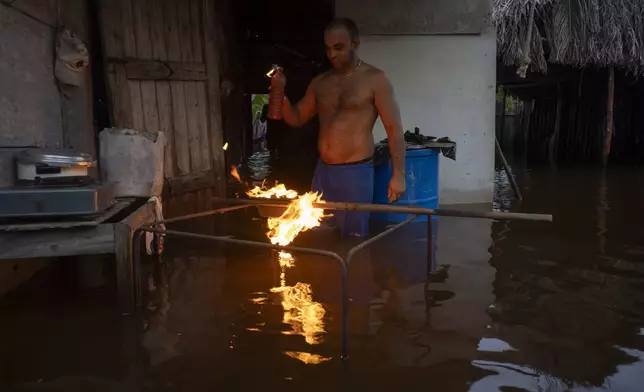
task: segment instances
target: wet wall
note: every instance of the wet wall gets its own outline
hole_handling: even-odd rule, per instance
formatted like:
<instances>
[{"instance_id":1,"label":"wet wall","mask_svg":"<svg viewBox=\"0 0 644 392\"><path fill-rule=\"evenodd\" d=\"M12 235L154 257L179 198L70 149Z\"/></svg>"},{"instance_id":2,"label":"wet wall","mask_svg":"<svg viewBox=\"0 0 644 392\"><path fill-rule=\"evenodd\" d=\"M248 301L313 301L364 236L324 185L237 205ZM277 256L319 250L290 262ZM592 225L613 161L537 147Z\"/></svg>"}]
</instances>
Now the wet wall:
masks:
<instances>
[{"instance_id":1,"label":"wet wall","mask_svg":"<svg viewBox=\"0 0 644 392\"><path fill-rule=\"evenodd\" d=\"M91 72L87 70L84 87L74 88L72 96L66 97L59 92L54 75L54 64L56 25L63 24L79 36L91 50L87 0L0 0L0 187L13 186L15 175L13 158L15 153L26 147L57 147L76 148L95 155L95 133L93 125L92 91ZM36 271L49 263L44 260L30 260L18 262L2 260L0 264L0 295L26 280Z\"/></svg>"},{"instance_id":2,"label":"wet wall","mask_svg":"<svg viewBox=\"0 0 644 392\"><path fill-rule=\"evenodd\" d=\"M446 136L457 142L457 161L440 159L440 203L448 204L492 202L493 189L495 101L496 69L496 34L494 28L486 24L486 16L491 4L486 0L415 2L378 2L378 7L366 7L359 1L342 0L336 2L336 15L355 17L366 29L362 37L360 53L364 60L385 71L392 83L400 107L404 129L420 128L422 134L440 137ZM377 142L387 136L379 120L373 130ZM406 17L407 25L400 21ZM428 15L425 21L420 15ZM357 9L366 11L358 14Z\"/></svg>"}]
</instances>

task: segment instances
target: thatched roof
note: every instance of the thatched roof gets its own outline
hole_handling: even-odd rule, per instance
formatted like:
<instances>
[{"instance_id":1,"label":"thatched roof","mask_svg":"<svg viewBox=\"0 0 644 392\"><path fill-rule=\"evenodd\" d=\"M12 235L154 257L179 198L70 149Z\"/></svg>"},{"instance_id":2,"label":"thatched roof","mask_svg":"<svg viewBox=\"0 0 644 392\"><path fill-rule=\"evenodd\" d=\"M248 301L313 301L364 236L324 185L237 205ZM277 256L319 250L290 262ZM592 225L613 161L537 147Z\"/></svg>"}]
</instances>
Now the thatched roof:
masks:
<instances>
[{"instance_id":1,"label":"thatched roof","mask_svg":"<svg viewBox=\"0 0 644 392\"><path fill-rule=\"evenodd\" d=\"M535 10L529 56L531 63L530 70L547 73L547 63L556 63L577 67L590 65L603 67L612 65L640 75L644 75L644 0L494 0L492 17L497 29L498 54L504 64L510 66L521 66L531 12L534 3Z\"/></svg>"}]
</instances>

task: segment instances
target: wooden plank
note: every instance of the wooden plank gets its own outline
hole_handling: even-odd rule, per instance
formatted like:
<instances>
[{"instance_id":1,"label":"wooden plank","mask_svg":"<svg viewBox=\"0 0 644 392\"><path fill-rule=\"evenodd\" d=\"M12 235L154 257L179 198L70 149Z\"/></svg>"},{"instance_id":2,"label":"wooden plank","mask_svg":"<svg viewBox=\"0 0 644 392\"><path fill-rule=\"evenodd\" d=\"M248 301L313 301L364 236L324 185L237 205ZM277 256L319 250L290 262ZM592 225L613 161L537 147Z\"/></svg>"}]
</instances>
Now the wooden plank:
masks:
<instances>
[{"instance_id":1,"label":"wooden plank","mask_svg":"<svg viewBox=\"0 0 644 392\"><path fill-rule=\"evenodd\" d=\"M103 52L105 57L114 56L123 57L122 30L116 27L120 26L121 20L118 4L112 0L101 0L99 11L99 19L102 35Z\"/></svg>"},{"instance_id":2,"label":"wooden plank","mask_svg":"<svg viewBox=\"0 0 644 392\"><path fill-rule=\"evenodd\" d=\"M150 35L150 16L148 10L154 4L149 4L148 0L132 0L133 4L133 18L136 47L136 58L138 59L147 60L152 59L152 47Z\"/></svg>"},{"instance_id":3,"label":"wooden plank","mask_svg":"<svg viewBox=\"0 0 644 392\"><path fill-rule=\"evenodd\" d=\"M177 168L175 175L183 175L190 172L190 156L188 144L188 134L186 116L185 99L185 95L183 82L171 81L170 86L172 102L173 123L174 133L175 160ZM177 16L177 0L164 0L163 4L164 8L165 32L167 47L167 52L168 60L179 62L182 60L181 47L179 35L179 28Z\"/></svg>"},{"instance_id":4,"label":"wooden plank","mask_svg":"<svg viewBox=\"0 0 644 392\"><path fill-rule=\"evenodd\" d=\"M166 145L164 159L164 174L166 178L170 178L174 176L175 172L174 147L174 132L172 126L172 101L169 82L165 81L156 81L156 88L159 119L159 129L165 133L166 137ZM156 4L151 11L151 29L152 55L155 60L168 61L164 27L165 24L162 5Z\"/></svg>"},{"instance_id":5,"label":"wooden plank","mask_svg":"<svg viewBox=\"0 0 644 392\"><path fill-rule=\"evenodd\" d=\"M130 86L127 79L125 64L114 64L114 77L111 97L113 97L112 108L114 124L118 127L130 128L134 126L134 123L132 111L132 99Z\"/></svg>"},{"instance_id":6,"label":"wooden plank","mask_svg":"<svg viewBox=\"0 0 644 392\"><path fill-rule=\"evenodd\" d=\"M47 257L56 257L82 255L109 254L114 252L114 230L113 225L105 224L89 229L50 230L44 231L9 233L0 233L0 259L17 259Z\"/></svg>"},{"instance_id":7,"label":"wooden plank","mask_svg":"<svg viewBox=\"0 0 644 392\"><path fill-rule=\"evenodd\" d=\"M181 59L185 62L194 62L192 28L190 16L190 7L188 2L179 1L179 5L177 8L179 38L181 51Z\"/></svg>"},{"instance_id":8,"label":"wooden plank","mask_svg":"<svg viewBox=\"0 0 644 392\"><path fill-rule=\"evenodd\" d=\"M203 170L201 157L200 134L199 129L198 114L197 87L195 82L184 82L186 114L187 115L188 135L188 143L190 155L191 171L194 172ZM181 2L178 8L179 33L181 45L182 60L186 62L194 62L193 43L193 37L192 30L194 26L191 21L191 8L189 2Z\"/></svg>"},{"instance_id":9,"label":"wooden plank","mask_svg":"<svg viewBox=\"0 0 644 392\"><path fill-rule=\"evenodd\" d=\"M207 83L197 83L198 118L200 137L201 156L202 162L201 166L205 169L211 169L211 163L210 140L208 130L208 118L207 114L208 112Z\"/></svg>"},{"instance_id":10,"label":"wooden plank","mask_svg":"<svg viewBox=\"0 0 644 392\"><path fill-rule=\"evenodd\" d=\"M166 178L175 176L176 169L174 139L175 135L172 123L173 116L172 111L172 97L169 83L164 81L160 81L156 83L157 89L157 97L159 116L160 129L166 134L166 147L164 153L164 175ZM153 58L164 61L168 60L165 32L165 28L164 5L157 2L153 8L151 20L152 28L151 32L152 36L152 40Z\"/></svg>"},{"instance_id":11,"label":"wooden plank","mask_svg":"<svg viewBox=\"0 0 644 392\"><path fill-rule=\"evenodd\" d=\"M129 60L127 63L127 75L129 79L144 80L166 80L189 81L203 81L207 80L205 65L196 63L147 60Z\"/></svg>"},{"instance_id":12,"label":"wooden plank","mask_svg":"<svg viewBox=\"0 0 644 392\"><path fill-rule=\"evenodd\" d=\"M190 155L188 143L188 129L186 117L186 113L184 87L183 82L170 82L170 86L172 98L172 104L173 120L175 135L174 142L176 155L176 159L178 171L176 174L180 175L190 173Z\"/></svg>"},{"instance_id":13,"label":"wooden plank","mask_svg":"<svg viewBox=\"0 0 644 392\"><path fill-rule=\"evenodd\" d=\"M17 223L0 225L0 231L35 231L47 229L65 229L81 227L94 227L108 220L122 211L133 203L136 200L132 198L128 198L119 201L118 203L111 207L102 214L90 220L76 220L54 221L31 223Z\"/></svg>"},{"instance_id":14,"label":"wooden plank","mask_svg":"<svg viewBox=\"0 0 644 392\"><path fill-rule=\"evenodd\" d=\"M152 60L152 47L150 35L150 9L155 5L149 0L134 0L134 21L137 55L137 59ZM156 85L154 81L144 80L140 82L142 102L143 119L145 130L154 132L159 130L159 117L157 105L156 90Z\"/></svg>"},{"instance_id":15,"label":"wooden plank","mask_svg":"<svg viewBox=\"0 0 644 392\"><path fill-rule=\"evenodd\" d=\"M165 133L166 137L166 145L164 161L165 176L166 178L173 177L175 173L174 146L174 132L172 128L172 100L169 82L157 82L156 90L157 92L157 99L159 114L159 129Z\"/></svg>"},{"instance_id":16,"label":"wooden plank","mask_svg":"<svg viewBox=\"0 0 644 392\"><path fill-rule=\"evenodd\" d=\"M176 196L184 193L209 187L213 187L216 183L215 173L211 170L193 173L179 177L169 179L168 184L165 190L167 196Z\"/></svg>"},{"instance_id":17,"label":"wooden plank","mask_svg":"<svg viewBox=\"0 0 644 392\"><path fill-rule=\"evenodd\" d=\"M201 0L190 0L190 15L191 23L192 39L193 48L192 50L194 63L203 63L203 59L202 30L202 25L201 16L202 7Z\"/></svg>"},{"instance_id":18,"label":"wooden plank","mask_svg":"<svg viewBox=\"0 0 644 392\"><path fill-rule=\"evenodd\" d=\"M203 21L204 39L202 40L204 44L204 53L207 71L209 80L207 84L208 90L208 126L212 163L215 179L215 195L218 197L225 197L226 193L226 186L225 163L223 147L223 132L221 106L219 65L217 60L215 43L217 40L215 28L214 24L217 19L214 8L214 2L207 0L203 0Z\"/></svg>"},{"instance_id":19,"label":"wooden plank","mask_svg":"<svg viewBox=\"0 0 644 392\"><path fill-rule=\"evenodd\" d=\"M190 154L191 172L200 171L204 169L201 153L201 145L199 124L198 117L199 113L197 91L197 87L195 82L185 82L186 111L188 127L188 142Z\"/></svg>"},{"instance_id":20,"label":"wooden plank","mask_svg":"<svg viewBox=\"0 0 644 392\"><path fill-rule=\"evenodd\" d=\"M132 58L137 58L136 40L134 28L134 23L132 1L141 1L139 0L118 0L121 7L121 23L118 27L122 29L123 39L123 53L125 57ZM128 80L127 83L130 94L131 106L132 126L134 129L141 130L145 129L143 117L142 99L141 94L140 82L135 80Z\"/></svg>"},{"instance_id":21,"label":"wooden plank","mask_svg":"<svg viewBox=\"0 0 644 392\"><path fill-rule=\"evenodd\" d=\"M106 64L107 76L109 93L110 115L113 124L120 127L132 127L131 106L131 101L129 88L124 64ZM123 30L117 27L121 25L121 19L120 4L112 0L102 0L100 10L100 21L103 34L103 48L106 57L111 56L124 57Z\"/></svg>"},{"instance_id":22,"label":"wooden plank","mask_svg":"<svg viewBox=\"0 0 644 392\"><path fill-rule=\"evenodd\" d=\"M164 15L164 21L165 37L167 48L167 59L171 61L181 61L181 46L178 29L177 8L177 0L162 0Z\"/></svg>"}]
</instances>

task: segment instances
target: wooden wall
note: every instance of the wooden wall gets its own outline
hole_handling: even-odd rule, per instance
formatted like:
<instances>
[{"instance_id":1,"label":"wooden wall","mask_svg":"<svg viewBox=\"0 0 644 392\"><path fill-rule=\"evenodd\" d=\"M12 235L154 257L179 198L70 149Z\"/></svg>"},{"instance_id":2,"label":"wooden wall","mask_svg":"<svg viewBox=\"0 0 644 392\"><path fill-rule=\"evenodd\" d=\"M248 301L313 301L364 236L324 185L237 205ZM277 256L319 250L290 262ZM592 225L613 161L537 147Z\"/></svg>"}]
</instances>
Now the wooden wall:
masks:
<instances>
[{"instance_id":1,"label":"wooden wall","mask_svg":"<svg viewBox=\"0 0 644 392\"><path fill-rule=\"evenodd\" d=\"M527 135L527 160L533 163L549 162L549 144L556 128L557 104L559 99L561 107L559 133L555 146L555 157L557 162L574 164L579 163L597 164L601 163L606 123L606 113L607 71L603 69L589 69L571 72L559 83L542 84L534 87L508 88L528 105L533 105L533 109L529 116L529 128L521 130ZM614 127L611 148L610 162L622 164L639 164L644 162L644 113L641 109L644 101L644 82L640 79L616 69L614 105Z\"/></svg>"},{"instance_id":2,"label":"wooden wall","mask_svg":"<svg viewBox=\"0 0 644 392\"><path fill-rule=\"evenodd\" d=\"M114 126L150 131L160 130L166 133L168 142L165 155L166 193L172 197L203 189L210 189L217 195L225 195L225 170L219 65L219 52L216 45L218 30L211 21L215 19L214 1L204 0L101 0L101 12L102 30L112 117Z\"/></svg>"}]
</instances>

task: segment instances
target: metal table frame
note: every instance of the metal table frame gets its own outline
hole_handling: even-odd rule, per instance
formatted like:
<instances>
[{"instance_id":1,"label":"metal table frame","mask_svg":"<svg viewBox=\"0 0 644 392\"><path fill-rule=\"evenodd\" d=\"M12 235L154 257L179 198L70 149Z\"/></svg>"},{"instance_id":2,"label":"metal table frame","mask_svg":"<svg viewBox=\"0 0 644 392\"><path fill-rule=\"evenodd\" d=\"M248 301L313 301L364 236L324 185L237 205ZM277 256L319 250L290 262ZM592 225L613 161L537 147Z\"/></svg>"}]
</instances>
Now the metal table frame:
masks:
<instances>
[{"instance_id":1,"label":"metal table frame","mask_svg":"<svg viewBox=\"0 0 644 392\"><path fill-rule=\"evenodd\" d=\"M154 222L142 226L133 232L133 246L132 281L127 293L119 293L123 296L130 295L132 300L126 302L141 307L142 298L141 287L141 244L143 234L147 232L166 236L197 239L239 245L251 246L259 248L281 250L291 252L325 256L335 261L341 269L342 282L341 289L341 315L342 360L348 359L348 314L349 308L348 285L348 268L352 260L357 253L422 216L427 216L427 256L428 276L435 272L436 264L433 255L432 215L512 220L552 221L552 215L523 214L492 212L474 212L447 210L437 210L412 207L372 204L342 203L321 203L316 206L331 210L356 210L381 212L385 211L412 214L409 218L388 228L382 232L351 248L345 257L341 257L338 253L313 248L289 246L284 247L263 242L171 230L158 229L158 225L180 222L243 209L254 206L277 207L286 207L289 201L273 200L216 199L224 204L237 204L231 206ZM130 313L133 309L124 309L124 313Z\"/></svg>"}]
</instances>

